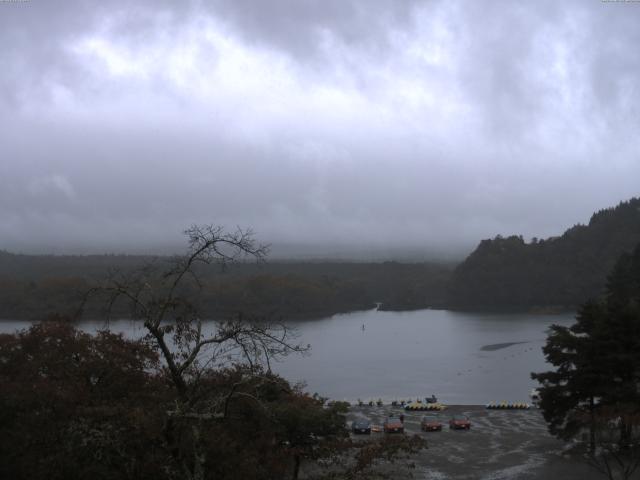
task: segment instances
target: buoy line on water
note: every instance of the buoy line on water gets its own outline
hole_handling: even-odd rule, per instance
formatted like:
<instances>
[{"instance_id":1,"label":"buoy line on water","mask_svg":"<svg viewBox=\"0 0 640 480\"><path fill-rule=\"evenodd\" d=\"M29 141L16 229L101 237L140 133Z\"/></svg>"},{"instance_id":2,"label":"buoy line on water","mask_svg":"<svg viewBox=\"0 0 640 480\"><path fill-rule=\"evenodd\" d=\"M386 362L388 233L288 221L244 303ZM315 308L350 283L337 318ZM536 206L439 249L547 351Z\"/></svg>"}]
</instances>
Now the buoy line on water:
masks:
<instances>
[{"instance_id":1,"label":"buoy line on water","mask_svg":"<svg viewBox=\"0 0 640 480\"><path fill-rule=\"evenodd\" d=\"M491 402L485 406L488 409L500 409L504 410L519 409L530 409L531 405L527 403L523 402L518 402L512 403L504 401L497 403L495 402Z\"/></svg>"},{"instance_id":2,"label":"buoy line on water","mask_svg":"<svg viewBox=\"0 0 640 480\"><path fill-rule=\"evenodd\" d=\"M386 406L398 407L408 411L441 411L446 409L447 405L437 401L424 401L419 399L415 400L393 400L390 404L383 402L380 398L376 400L363 401L359 399L352 405L361 407L366 406L375 406L379 407ZM524 402L511 402L503 401L497 402L493 401L485 405L485 409L506 410L528 410L536 405ZM346 403L351 405L350 401Z\"/></svg>"},{"instance_id":3,"label":"buoy line on water","mask_svg":"<svg viewBox=\"0 0 640 480\"><path fill-rule=\"evenodd\" d=\"M404 409L408 411L441 411L447 409L446 405L439 403L412 403L404 406Z\"/></svg>"},{"instance_id":4,"label":"buoy line on water","mask_svg":"<svg viewBox=\"0 0 640 480\"><path fill-rule=\"evenodd\" d=\"M410 399L406 400L393 400L390 404L385 402L380 398L373 400L363 401L362 399L358 398L354 404L354 406L379 406L377 407L385 406L400 407L406 410L442 410L447 407L440 402L438 402L435 396L430 397L425 397L424 400L418 398L415 400Z\"/></svg>"}]
</instances>

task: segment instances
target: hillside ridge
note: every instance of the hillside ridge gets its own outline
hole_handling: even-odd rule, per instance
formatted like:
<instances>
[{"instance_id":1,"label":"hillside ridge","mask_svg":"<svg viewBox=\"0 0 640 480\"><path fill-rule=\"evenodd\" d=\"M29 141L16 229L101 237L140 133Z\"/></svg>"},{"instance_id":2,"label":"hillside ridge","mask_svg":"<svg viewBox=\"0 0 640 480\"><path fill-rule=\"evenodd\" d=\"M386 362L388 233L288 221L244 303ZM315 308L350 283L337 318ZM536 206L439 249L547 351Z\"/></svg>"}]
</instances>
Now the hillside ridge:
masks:
<instances>
[{"instance_id":1,"label":"hillside ridge","mask_svg":"<svg viewBox=\"0 0 640 480\"><path fill-rule=\"evenodd\" d=\"M599 210L592 215L587 225L579 224L570 227L560 236L526 242L521 235L503 236L482 240L474 251L454 270L448 290L448 304L454 309L570 309L590 298L598 297L602 292L609 272L620 255L633 249L640 241L640 198L634 197L615 206Z\"/></svg>"}]
</instances>

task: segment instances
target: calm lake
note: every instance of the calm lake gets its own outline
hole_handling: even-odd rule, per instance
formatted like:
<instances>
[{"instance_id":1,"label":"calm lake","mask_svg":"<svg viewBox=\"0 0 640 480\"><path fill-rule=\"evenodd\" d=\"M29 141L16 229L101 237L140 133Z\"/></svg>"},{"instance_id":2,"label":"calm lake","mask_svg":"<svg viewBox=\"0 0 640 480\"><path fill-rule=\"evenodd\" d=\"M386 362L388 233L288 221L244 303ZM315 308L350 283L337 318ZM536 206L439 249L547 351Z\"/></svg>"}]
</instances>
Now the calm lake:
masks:
<instances>
[{"instance_id":1,"label":"calm lake","mask_svg":"<svg viewBox=\"0 0 640 480\"><path fill-rule=\"evenodd\" d=\"M334 399L354 401L359 398L365 401L381 398L388 401L436 395L443 402L451 404L483 404L493 401L527 401L530 390L537 385L528 377L531 371L545 371L548 367L541 351L548 327L553 323L567 325L573 323L573 314L554 315L461 313L442 310L423 310L407 312L386 312L372 310L332 316L323 319L289 323L298 331L298 342L313 346L308 356L291 356L273 365L273 369L292 382L305 381L308 390ZM129 321L110 322L112 330L124 332L133 338L142 332L139 326ZM29 326L29 322L1 321L0 331L9 332ZM103 326L103 322L83 322L81 328L92 331Z\"/></svg>"}]
</instances>

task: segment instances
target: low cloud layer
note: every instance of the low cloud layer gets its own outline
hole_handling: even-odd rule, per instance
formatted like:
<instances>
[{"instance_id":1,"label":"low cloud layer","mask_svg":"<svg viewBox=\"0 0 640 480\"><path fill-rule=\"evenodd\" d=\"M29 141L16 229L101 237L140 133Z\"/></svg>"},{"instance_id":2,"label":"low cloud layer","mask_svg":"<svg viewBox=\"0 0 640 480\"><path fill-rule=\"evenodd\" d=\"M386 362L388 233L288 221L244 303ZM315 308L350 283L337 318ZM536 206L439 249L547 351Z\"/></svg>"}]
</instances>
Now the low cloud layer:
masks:
<instances>
[{"instance_id":1,"label":"low cloud layer","mask_svg":"<svg viewBox=\"0 0 640 480\"><path fill-rule=\"evenodd\" d=\"M639 3L627 2L310 1L118 2L33 0L0 4L0 248L27 252L118 251L173 248L181 244L180 231L194 222L252 227L261 239L277 245L300 245L318 253L380 249L463 253L482 238L511 233L542 237L561 233L567 226L587 221L591 212L640 193L640 55Z\"/></svg>"}]
</instances>

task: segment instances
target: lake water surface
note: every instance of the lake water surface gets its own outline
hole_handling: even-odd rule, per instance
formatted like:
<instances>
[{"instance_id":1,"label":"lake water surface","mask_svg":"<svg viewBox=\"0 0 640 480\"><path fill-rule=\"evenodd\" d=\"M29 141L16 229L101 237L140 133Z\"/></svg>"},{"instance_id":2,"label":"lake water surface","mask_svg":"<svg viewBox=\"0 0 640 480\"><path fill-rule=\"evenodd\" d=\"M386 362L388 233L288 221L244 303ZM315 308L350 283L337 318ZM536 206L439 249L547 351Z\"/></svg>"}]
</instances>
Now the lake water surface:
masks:
<instances>
[{"instance_id":1,"label":"lake water surface","mask_svg":"<svg viewBox=\"0 0 640 480\"><path fill-rule=\"evenodd\" d=\"M570 325L573 321L573 314L554 315L461 313L442 310L423 310L407 312L387 312L372 310L332 316L322 319L291 323L298 331L300 343L313 346L309 356L289 356L272 368L290 381L305 381L308 390L334 399L354 401L359 398L366 401L380 398L387 401L429 396L434 393L441 401L451 404L483 404L492 401L528 401L528 392L537 385L529 377L530 372L548 370L541 349L546 339L546 331L551 324ZM124 331L131 338L143 334L140 326L129 321L117 321L109 324L114 331ZM29 322L2 321L0 331L8 332L29 326ZM103 322L83 322L80 327L91 332L103 326Z\"/></svg>"}]
</instances>

